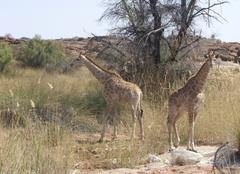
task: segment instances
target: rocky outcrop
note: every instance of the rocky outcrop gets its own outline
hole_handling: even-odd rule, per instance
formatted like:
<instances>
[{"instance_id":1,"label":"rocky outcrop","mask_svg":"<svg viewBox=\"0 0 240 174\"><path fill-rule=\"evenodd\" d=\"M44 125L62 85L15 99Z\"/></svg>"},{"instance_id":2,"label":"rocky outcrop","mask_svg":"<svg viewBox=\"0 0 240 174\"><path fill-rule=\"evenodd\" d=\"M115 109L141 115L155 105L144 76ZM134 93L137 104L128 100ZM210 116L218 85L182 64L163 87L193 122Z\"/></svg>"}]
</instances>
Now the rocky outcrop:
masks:
<instances>
[{"instance_id":1,"label":"rocky outcrop","mask_svg":"<svg viewBox=\"0 0 240 174\"><path fill-rule=\"evenodd\" d=\"M219 58L224 61L232 61L236 63L240 63L240 43L235 42L231 42L227 43L223 42L225 43L209 44L208 46L208 50L212 50L215 51L216 55L216 58Z\"/></svg>"},{"instance_id":2,"label":"rocky outcrop","mask_svg":"<svg viewBox=\"0 0 240 174\"><path fill-rule=\"evenodd\" d=\"M112 36L93 36L95 37L81 38L83 37L64 38L53 40L60 43L61 43L65 49L68 54L74 57L79 55L79 53L87 55L92 57L101 59L103 56L107 59L106 61L111 63L108 59L109 54L106 50L112 49L113 53L119 55L116 57L120 57L123 62L128 62L131 60L122 60L124 56L122 55L123 53L116 47L119 47L120 40L127 43L129 41L123 38L119 38ZM211 39L201 38L191 51L189 52L188 57L190 57L194 60L199 60L203 61L204 54L210 50L214 50L216 54L216 58L218 58L224 61L229 61L237 63L240 63L240 43L234 42L230 42L226 43L215 39ZM0 42L5 42L14 45L14 49L18 50L20 43L30 40L30 38L23 37L19 39L13 38L11 35L8 35L0 37ZM117 62L117 64L121 64L112 56L109 57L114 60L112 62ZM107 55L102 56L105 51ZM124 65L121 66L124 67Z\"/></svg>"}]
</instances>

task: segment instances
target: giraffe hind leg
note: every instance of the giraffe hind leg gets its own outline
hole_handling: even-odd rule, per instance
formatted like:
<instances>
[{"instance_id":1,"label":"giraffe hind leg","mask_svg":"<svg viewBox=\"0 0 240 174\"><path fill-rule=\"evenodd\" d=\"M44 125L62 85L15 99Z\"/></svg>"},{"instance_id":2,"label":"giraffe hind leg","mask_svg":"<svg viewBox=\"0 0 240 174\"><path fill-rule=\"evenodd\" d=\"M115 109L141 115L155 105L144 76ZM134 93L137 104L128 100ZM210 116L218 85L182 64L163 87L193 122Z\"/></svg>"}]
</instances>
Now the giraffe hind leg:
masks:
<instances>
[{"instance_id":1,"label":"giraffe hind leg","mask_svg":"<svg viewBox=\"0 0 240 174\"><path fill-rule=\"evenodd\" d=\"M137 109L137 116L139 124L140 130L140 138L143 142L144 138L144 132L143 121L144 121L143 118L144 120L143 115L143 108L142 110L140 102L138 102Z\"/></svg>"},{"instance_id":2,"label":"giraffe hind leg","mask_svg":"<svg viewBox=\"0 0 240 174\"><path fill-rule=\"evenodd\" d=\"M178 147L180 143L180 139L178 131L176 126L176 122L174 122L173 127L175 135L176 141L174 145L176 149Z\"/></svg>"},{"instance_id":3,"label":"giraffe hind leg","mask_svg":"<svg viewBox=\"0 0 240 174\"><path fill-rule=\"evenodd\" d=\"M132 106L132 129L131 136L130 140L132 141L135 137L135 133L136 123L137 109L137 107L136 106Z\"/></svg>"},{"instance_id":4,"label":"giraffe hind leg","mask_svg":"<svg viewBox=\"0 0 240 174\"><path fill-rule=\"evenodd\" d=\"M138 120L140 128L140 139L143 140L144 140L144 134L143 121L144 121L143 118L144 120L143 115L143 110L141 109L139 109L138 118Z\"/></svg>"}]
</instances>

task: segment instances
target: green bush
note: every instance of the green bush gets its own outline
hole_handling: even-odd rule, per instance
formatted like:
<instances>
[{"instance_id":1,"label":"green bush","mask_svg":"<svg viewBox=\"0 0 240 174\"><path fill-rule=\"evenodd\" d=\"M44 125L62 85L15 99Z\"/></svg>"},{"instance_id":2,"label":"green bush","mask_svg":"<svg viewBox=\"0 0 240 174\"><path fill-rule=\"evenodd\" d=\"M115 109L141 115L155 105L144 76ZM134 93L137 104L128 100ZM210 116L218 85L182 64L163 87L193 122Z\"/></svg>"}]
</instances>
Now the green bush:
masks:
<instances>
[{"instance_id":1,"label":"green bush","mask_svg":"<svg viewBox=\"0 0 240 174\"><path fill-rule=\"evenodd\" d=\"M18 60L22 61L25 65L36 68L46 67L46 65L50 64L55 65L65 57L64 50L64 48L59 44L53 41L51 41L41 40L39 36L35 36L33 39L22 44L21 51L18 57Z\"/></svg>"},{"instance_id":2,"label":"green bush","mask_svg":"<svg viewBox=\"0 0 240 174\"><path fill-rule=\"evenodd\" d=\"M8 44L4 43L0 43L0 71L3 72L10 61L11 61L13 57L13 53L11 48Z\"/></svg>"}]
</instances>

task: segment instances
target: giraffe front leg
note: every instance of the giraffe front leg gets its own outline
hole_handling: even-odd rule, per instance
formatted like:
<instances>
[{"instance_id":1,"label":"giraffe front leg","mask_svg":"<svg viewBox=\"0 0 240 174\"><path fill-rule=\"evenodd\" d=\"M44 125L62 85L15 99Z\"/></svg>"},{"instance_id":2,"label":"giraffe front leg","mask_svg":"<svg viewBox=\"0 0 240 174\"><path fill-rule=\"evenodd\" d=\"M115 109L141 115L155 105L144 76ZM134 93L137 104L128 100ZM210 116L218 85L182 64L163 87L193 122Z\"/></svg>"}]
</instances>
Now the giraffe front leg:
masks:
<instances>
[{"instance_id":1,"label":"giraffe front leg","mask_svg":"<svg viewBox=\"0 0 240 174\"><path fill-rule=\"evenodd\" d=\"M108 106L106 112L106 114L104 116L103 125L100 138L98 142L103 142L105 135L107 124L107 122L109 118L110 112L111 114L112 107L110 106Z\"/></svg>"},{"instance_id":2,"label":"giraffe front leg","mask_svg":"<svg viewBox=\"0 0 240 174\"><path fill-rule=\"evenodd\" d=\"M195 113L190 113L189 116L189 123L188 138L188 143L187 150L194 151L192 152L197 152L194 144L194 132L195 118L197 114Z\"/></svg>"},{"instance_id":3,"label":"giraffe front leg","mask_svg":"<svg viewBox=\"0 0 240 174\"><path fill-rule=\"evenodd\" d=\"M99 138L98 142L103 142L104 136L105 138L105 134L107 123L107 119L104 119L103 127L102 127L100 139Z\"/></svg>"},{"instance_id":4,"label":"giraffe front leg","mask_svg":"<svg viewBox=\"0 0 240 174\"><path fill-rule=\"evenodd\" d=\"M118 131L117 126L114 126L113 131L113 136L112 140L116 140L117 138L117 131L118 133L117 129Z\"/></svg>"},{"instance_id":5,"label":"giraffe front leg","mask_svg":"<svg viewBox=\"0 0 240 174\"><path fill-rule=\"evenodd\" d=\"M116 140L117 138L117 132L118 130L117 125L117 121L115 117L115 114L113 117L113 136L112 140Z\"/></svg>"},{"instance_id":6,"label":"giraffe front leg","mask_svg":"<svg viewBox=\"0 0 240 174\"><path fill-rule=\"evenodd\" d=\"M177 122L178 111L174 106L170 106L169 108L167 121L168 133L169 150L170 151L172 151L174 149L173 136L173 130L176 134L177 136L178 134L177 129L174 128L176 128L175 126L176 120ZM180 137L179 140L180 142Z\"/></svg>"},{"instance_id":7,"label":"giraffe front leg","mask_svg":"<svg viewBox=\"0 0 240 174\"><path fill-rule=\"evenodd\" d=\"M178 131L176 126L176 122L174 122L173 125L174 131L176 138L176 142L174 146L177 148L178 147L180 143L180 139Z\"/></svg>"}]
</instances>

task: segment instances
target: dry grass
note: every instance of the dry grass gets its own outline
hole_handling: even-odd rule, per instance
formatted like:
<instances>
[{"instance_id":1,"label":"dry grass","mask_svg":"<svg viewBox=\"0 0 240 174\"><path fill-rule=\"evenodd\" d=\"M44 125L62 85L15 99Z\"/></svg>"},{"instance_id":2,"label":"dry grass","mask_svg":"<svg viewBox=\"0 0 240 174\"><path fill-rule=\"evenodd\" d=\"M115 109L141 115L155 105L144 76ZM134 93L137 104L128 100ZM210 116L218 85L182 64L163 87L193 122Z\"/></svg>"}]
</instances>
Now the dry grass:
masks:
<instances>
[{"instance_id":1,"label":"dry grass","mask_svg":"<svg viewBox=\"0 0 240 174\"><path fill-rule=\"evenodd\" d=\"M49 131L53 127L49 126L29 127L25 129L19 129L9 130L1 129L3 135L0 147L0 162L1 166L0 169L0 173L62 173L66 173L71 166L73 159L72 149L74 141L67 131L58 130L62 132L57 132ZM54 140L51 139L54 138Z\"/></svg>"},{"instance_id":2,"label":"dry grass","mask_svg":"<svg viewBox=\"0 0 240 174\"><path fill-rule=\"evenodd\" d=\"M130 129L128 122L130 115L127 111L121 112L124 126L121 126L119 140L112 142L96 143L101 127L99 123L105 104L102 95L101 88L95 80L86 69L67 75L55 74L48 74L41 70L23 69L25 70L18 70L15 77L9 78L2 76L0 79L0 106L1 110L8 110L16 112L16 118L22 118L25 124L18 124L9 128L2 124L0 132L0 173L68 173L69 169L78 168L82 169L105 168L130 167L145 163L149 153L163 153L167 148L166 115L167 115L166 98L159 103L154 100L144 100L144 113L145 121L146 139L144 143L138 140L131 142L128 141ZM236 127L239 127L240 99L238 95L240 91L240 73L227 72L223 73L216 70L211 73L206 88L206 101L204 107L198 115L196 127L196 135L197 143L221 143L237 135ZM183 117L178 124L183 144L186 143L187 135L187 124L186 117ZM177 82L168 90L171 91L181 86L184 82ZM107 138L110 139L110 131L108 131ZM35 107L31 106L31 99L34 103ZM163 90L160 86L159 93ZM7 120L2 119L3 123Z\"/></svg>"}]
</instances>

